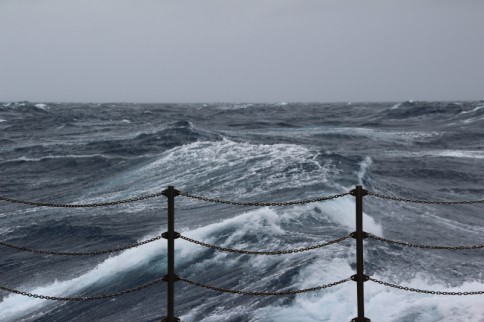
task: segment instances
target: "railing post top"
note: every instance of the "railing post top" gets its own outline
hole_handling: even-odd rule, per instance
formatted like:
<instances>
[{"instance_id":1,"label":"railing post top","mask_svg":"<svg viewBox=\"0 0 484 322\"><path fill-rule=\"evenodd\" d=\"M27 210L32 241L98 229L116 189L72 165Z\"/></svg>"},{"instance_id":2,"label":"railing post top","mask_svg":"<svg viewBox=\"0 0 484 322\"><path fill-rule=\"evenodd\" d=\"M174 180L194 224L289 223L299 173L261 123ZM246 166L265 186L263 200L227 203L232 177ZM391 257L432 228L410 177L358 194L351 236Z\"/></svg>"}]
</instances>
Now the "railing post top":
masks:
<instances>
[{"instance_id":1,"label":"railing post top","mask_svg":"<svg viewBox=\"0 0 484 322\"><path fill-rule=\"evenodd\" d=\"M368 195L368 191L364 189L363 189L362 185L358 185L354 188L356 189L351 190L350 193L353 196L358 197L362 196L361 197Z\"/></svg>"},{"instance_id":2,"label":"railing post top","mask_svg":"<svg viewBox=\"0 0 484 322\"><path fill-rule=\"evenodd\" d=\"M162 191L162 195L166 196L167 197L175 197L179 195L180 195L181 192L178 190L173 187L175 186L168 186L167 189L166 189Z\"/></svg>"}]
</instances>

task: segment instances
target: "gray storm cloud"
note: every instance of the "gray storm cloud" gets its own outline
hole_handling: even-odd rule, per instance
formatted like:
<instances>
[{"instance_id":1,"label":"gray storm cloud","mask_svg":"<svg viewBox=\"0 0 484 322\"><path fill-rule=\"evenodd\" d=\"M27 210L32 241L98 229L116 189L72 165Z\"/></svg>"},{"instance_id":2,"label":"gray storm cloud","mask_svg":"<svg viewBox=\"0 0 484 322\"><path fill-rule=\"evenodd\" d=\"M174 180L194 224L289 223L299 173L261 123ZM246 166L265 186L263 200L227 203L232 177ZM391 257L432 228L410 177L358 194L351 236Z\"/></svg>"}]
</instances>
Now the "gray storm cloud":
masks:
<instances>
[{"instance_id":1,"label":"gray storm cloud","mask_svg":"<svg viewBox=\"0 0 484 322\"><path fill-rule=\"evenodd\" d=\"M484 98L484 18L484 1L382 0L357 1L353 0L256 0L157 1L107 0L0 0L0 101L25 100L44 101L191 102L357 101L397 101L409 99L430 100L471 100Z\"/></svg>"}]
</instances>

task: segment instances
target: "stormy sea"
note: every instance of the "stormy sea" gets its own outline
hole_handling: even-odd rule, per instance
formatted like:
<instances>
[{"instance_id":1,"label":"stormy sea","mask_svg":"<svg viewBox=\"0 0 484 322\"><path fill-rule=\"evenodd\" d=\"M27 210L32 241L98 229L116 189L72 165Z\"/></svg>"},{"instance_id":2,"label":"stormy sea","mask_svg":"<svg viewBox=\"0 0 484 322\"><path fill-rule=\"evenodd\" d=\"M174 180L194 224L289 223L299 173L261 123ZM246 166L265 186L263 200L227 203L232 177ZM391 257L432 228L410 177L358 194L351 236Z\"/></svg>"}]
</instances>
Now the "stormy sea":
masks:
<instances>
[{"instance_id":1,"label":"stormy sea","mask_svg":"<svg viewBox=\"0 0 484 322\"><path fill-rule=\"evenodd\" d=\"M312 199L348 192L359 184L370 192L410 199L456 201L484 199L484 101L446 102L411 101L395 103L159 104L75 104L31 102L5 102L0 104L0 197L60 204L78 204L108 202L159 193L171 185L184 193L238 202L278 202ZM355 230L355 197L348 195L336 199L304 204L259 207L214 203L181 196L175 197L176 230L184 236L222 247L261 251L287 250L308 247L345 236ZM55 251L80 252L121 247L153 238L167 230L167 197L162 196L118 205L89 208L52 208L0 201L0 241L26 248ZM56 256L33 253L0 246L0 286L25 292L54 297L82 297L120 292L157 279L166 274L167 241L162 238L141 246L114 253L91 256ZM223 252L177 238L175 270L180 277L221 288L261 292L277 292L311 288L345 279L355 274L355 239L349 238L341 242L305 252L269 256ZM322 290L287 296L254 296L224 293L177 281L175 285L175 315L185 322L315 322L319 321L346 322L357 316L356 283L351 281ZM373 278L409 288L447 292L484 291L484 249L443 250L407 247L369 238L365 242L365 273ZM402 202L365 195L364 200L364 231L381 237L415 244L453 246L484 244L484 216L482 203L449 205ZM163 282L113 298L69 302L35 298L0 290L0 321L66 322L71 321L136 322L159 321L166 313L167 285ZM365 284L365 316L375 322L484 322L484 295L444 295L410 292L369 281Z\"/></svg>"}]
</instances>

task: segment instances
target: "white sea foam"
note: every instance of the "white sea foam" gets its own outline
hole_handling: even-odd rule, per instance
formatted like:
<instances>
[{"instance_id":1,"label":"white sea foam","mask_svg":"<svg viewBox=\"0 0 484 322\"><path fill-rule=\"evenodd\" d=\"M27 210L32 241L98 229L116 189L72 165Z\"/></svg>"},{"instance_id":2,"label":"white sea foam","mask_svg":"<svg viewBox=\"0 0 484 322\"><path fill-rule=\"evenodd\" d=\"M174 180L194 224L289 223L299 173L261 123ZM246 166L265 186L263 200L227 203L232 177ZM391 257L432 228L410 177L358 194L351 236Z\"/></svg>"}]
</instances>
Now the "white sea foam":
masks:
<instances>
[{"instance_id":1,"label":"white sea foam","mask_svg":"<svg viewBox=\"0 0 484 322\"><path fill-rule=\"evenodd\" d=\"M377 140L388 141L393 142L398 141L412 143L410 142L424 140L438 136L442 134L441 132L431 131L394 131L376 130L368 128L347 128L344 127L340 128L336 128L327 132L330 133L337 133L353 135L362 136Z\"/></svg>"},{"instance_id":2,"label":"white sea foam","mask_svg":"<svg viewBox=\"0 0 484 322\"><path fill-rule=\"evenodd\" d=\"M365 291L365 296L368 300L366 316L370 317L374 316L383 321L394 322L407 321L435 322L440 321L474 321L479 322L484 321L484 308L482 305L482 300L479 295L473 296L450 296L417 294L389 288L375 283L367 284ZM453 292L478 291L484 289L484 283L476 281L472 282L466 282L459 286L455 287L449 287L443 284L431 284L428 277L418 275L409 282L396 283L404 286L421 289ZM380 278L376 276L373 278L386 280L389 278Z\"/></svg>"},{"instance_id":3,"label":"white sea foam","mask_svg":"<svg viewBox=\"0 0 484 322\"><path fill-rule=\"evenodd\" d=\"M288 233L281 228L284 224L289 225L293 221L304 220L315 207L319 209L320 218L323 222L328 219L347 227L348 231L354 231L354 201L350 199L339 199L337 200L318 204L298 206L282 210L278 208L265 208L251 211L230 219L198 229L189 233L192 238L211 241L228 230L233 230L234 234L227 238L222 245L226 247L252 249L277 249L303 247L308 245L291 245L279 246L276 240ZM286 285L290 289L300 289L313 287L343 279L353 274L347 257L341 254L348 253L352 259L354 255L353 249L340 245L335 245L330 248L319 252L330 252L320 256L300 272ZM300 253L283 256L252 256L247 259L249 267L258 271L263 272L276 265L278 271L273 271L269 274L261 276L257 283L247 284L242 281L239 288L261 289L279 276L283 275L297 263L311 255L307 253ZM305 321L311 317L315 318L320 313L316 311L308 312L310 305L299 312L290 313L286 311L287 315L278 315L279 308L270 307L266 309L257 310L252 321ZM208 261L195 264L194 271L203 271L209 263L224 263L225 268L232 266L241 265L241 263L232 259L227 259L226 253L218 253ZM345 291L335 302L340 306L340 311L336 305L331 309L336 312L347 312L349 307L352 307L354 294L350 298ZM234 310L222 310L200 320L206 322L216 322L235 314ZM264 247L244 242L246 234L259 236L270 235L271 242L264 241ZM371 218L365 215L365 226L370 233L381 234L381 226L377 225ZM200 321L196 313L204 307L198 307L195 311L191 311L181 318L187 322ZM295 299L304 305L306 297L299 297ZM316 292L308 298L320 297L320 292ZM286 320L287 316L294 317L294 320ZM247 312L247 307L241 312ZM337 290L338 286L331 291Z\"/></svg>"},{"instance_id":4,"label":"white sea foam","mask_svg":"<svg viewBox=\"0 0 484 322\"><path fill-rule=\"evenodd\" d=\"M468 124L484 120L484 116L476 116L478 117L473 117L462 120L460 121L463 123ZM468 111L464 111L459 114L459 115L466 114L472 115L473 114L483 109L484 109L484 105L481 105L476 107L472 110Z\"/></svg>"},{"instance_id":5,"label":"white sea foam","mask_svg":"<svg viewBox=\"0 0 484 322\"><path fill-rule=\"evenodd\" d=\"M426 151L411 152L405 151L389 151L385 154L392 157L406 157L410 158L423 157L444 157L461 158L480 159L484 159L484 151L476 150L428 150Z\"/></svg>"},{"instance_id":6,"label":"white sea foam","mask_svg":"<svg viewBox=\"0 0 484 322\"><path fill-rule=\"evenodd\" d=\"M3 119L0 119L0 123L5 122L7 121Z\"/></svg>"},{"instance_id":7,"label":"white sea foam","mask_svg":"<svg viewBox=\"0 0 484 322\"><path fill-rule=\"evenodd\" d=\"M164 248L164 243L158 241L142 246L144 247L127 250L117 256L111 257L99 264L92 270L78 277L64 281L55 281L43 286L29 286L27 282L15 288L28 291L32 293L53 296L72 296L78 293L83 289L89 286L128 270L140 269L141 266L147 265L149 259L162 252ZM32 312L46 305L50 301L20 296L22 295L13 294L6 296L0 304L0 320L6 322L17 321L19 316Z\"/></svg>"},{"instance_id":8,"label":"white sea foam","mask_svg":"<svg viewBox=\"0 0 484 322\"><path fill-rule=\"evenodd\" d=\"M365 315L372 320L388 322L415 321L423 322L466 321L484 321L484 308L479 295L473 296L451 296L433 295L412 293L387 287L373 282L367 282L365 286ZM356 308L356 289L354 283L350 282L327 290L297 295L294 301L289 305L280 305L274 304L254 311L252 321L265 321L274 322L278 321L293 322L334 322L349 321L357 315ZM343 279L354 274L348 259L337 257L327 261L324 257L320 257L298 273L293 282L299 289L332 282ZM416 274L414 278L406 282L394 282L394 284L420 289L454 292L479 291L484 289L484 283L480 281L467 282L455 287L450 287L445 284L436 284L429 282L432 278L421 274ZM392 282L391 277L371 276L376 279ZM216 322L210 318L202 320L202 322ZM394 276L399 275L397 270Z\"/></svg>"},{"instance_id":9,"label":"white sea foam","mask_svg":"<svg viewBox=\"0 0 484 322\"><path fill-rule=\"evenodd\" d=\"M369 128L355 127L336 127L320 126L320 127L285 129L275 128L277 129L267 129L260 131L255 130L250 132L265 135L272 135L292 137L297 134L299 136L329 135L334 134L355 136L364 137L373 140L404 143L412 143L416 141L424 141L441 135L445 132L431 131L401 131L377 130Z\"/></svg>"},{"instance_id":10,"label":"white sea foam","mask_svg":"<svg viewBox=\"0 0 484 322\"><path fill-rule=\"evenodd\" d=\"M46 111L50 111L50 107L48 105L41 103L39 104L35 104L35 107L42 110Z\"/></svg>"},{"instance_id":11,"label":"white sea foam","mask_svg":"<svg viewBox=\"0 0 484 322\"><path fill-rule=\"evenodd\" d=\"M323 203L325 205L316 205L315 207L319 208L323 213L327 214L329 219L333 222L346 228L347 228L348 232L355 230L355 205L353 201L346 199L337 199L332 201ZM376 222L373 218L364 213L363 215L363 219L366 231L380 236L382 235L382 229L381 225Z\"/></svg>"},{"instance_id":12,"label":"white sea foam","mask_svg":"<svg viewBox=\"0 0 484 322\"><path fill-rule=\"evenodd\" d=\"M480 296L456 296L448 297L440 295L428 295L411 293L386 287L369 281L365 286L365 315L372 320L388 322L415 321L423 322L466 321L484 322L484 309ZM298 295L292 305L282 306L274 305L256 310L253 315L258 317L250 321L265 321L274 322L278 321L293 322L334 322L349 321L357 315L356 308L356 291L354 283L346 283L327 290L323 290L315 293ZM310 266L299 278L304 279L313 272L322 271L319 280L323 283L328 283L352 274L347 261L335 259L328 268L321 265L316 267ZM417 276L408 282L400 283L404 286L431 290L454 291L474 291L483 289L484 284L479 282L467 282L457 287L449 287L445 285L433 285L428 282L428 278ZM376 275L374 278L381 279ZM201 320L207 322L212 320Z\"/></svg>"},{"instance_id":13,"label":"white sea foam","mask_svg":"<svg viewBox=\"0 0 484 322\"><path fill-rule=\"evenodd\" d=\"M100 157L108 159L112 158L114 158L103 154L93 154L91 155L49 155L39 158L31 158L24 156L14 159L8 159L1 162L0 163L6 163L19 161L32 162L45 161L43 160L55 159L76 158L85 158Z\"/></svg>"},{"instance_id":14,"label":"white sea foam","mask_svg":"<svg viewBox=\"0 0 484 322\"><path fill-rule=\"evenodd\" d=\"M217 109L220 110L243 110L248 108L254 105L255 104L247 103L237 103L235 104L226 104L214 107ZM200 107L209 106L207 104L203 105Z\"/></svg>"},{"instance_id":15,"label":"white sea foam","mask_svg":"<svg viewBox=\"0 0 484 322\"><path fill-rule=\"evenodd\" d=\"M459 114L467 114L476 112L482 109L484 109L484 105L480 106L478 106L473 109L474 110L468 111L464 111Z\"/></svg>"},{"instance_id":16,"label":"white sea foam","mask_svg":"<svg viewBox=\"0 0 484 322\"><path fill-rule=\"evenodd\" d=\"M164 153L155 161L124 175L120 180L124 182L139 182L141 177L143 183L148 190L157 191L163 183L146 180L152 178L154 173L162 172L164 181L178 186L187 184L205 186L216 186L217 190L232 195L247 194L249 195L279 188L298 187L327 182L339 174L339 170L328 159L324 164L320 164L317 160L319 152L305 147L291 144L276 144L270 145L242 143L224 139L216 142L203 142L199 141L174 148Z\"/></svg>"},{"instance_id":17,"label":"white sea foam","mask_svg":"<svg viewBox=\"0 0 484 322\"><path fill-rule=\"evenodd\" d=\"M462 122L467 124L472 123L479 121L483 121L484 120L484 116L480 117L477 117L464 120Z\"/></svg>"},{"instance_id":18,"label":"white sea foam","mask_svg":"<svg viewBox=\"0 0 484 322\"><path fill-rule=\"evenodd\" d=\"M406 103L410 103L411 104L415 102L414 100L406 100L408 101L398 103L391 107L390 110L394 110L399 109L402 105Z\"/></svg>"},{"instance_id":19,"label":"white sea foam","mask_svg":"<svg viewBox=\"0 0 484 322\"><path fill-rule=\"evenodd\" d=\"M359 184L362 185L363 185L363 179L366 174L368 169L371 165L372 164L372 160L369 156L365 156L364 160L360 162L360 169L357 174Z\"/></svg>"}]
</instances>

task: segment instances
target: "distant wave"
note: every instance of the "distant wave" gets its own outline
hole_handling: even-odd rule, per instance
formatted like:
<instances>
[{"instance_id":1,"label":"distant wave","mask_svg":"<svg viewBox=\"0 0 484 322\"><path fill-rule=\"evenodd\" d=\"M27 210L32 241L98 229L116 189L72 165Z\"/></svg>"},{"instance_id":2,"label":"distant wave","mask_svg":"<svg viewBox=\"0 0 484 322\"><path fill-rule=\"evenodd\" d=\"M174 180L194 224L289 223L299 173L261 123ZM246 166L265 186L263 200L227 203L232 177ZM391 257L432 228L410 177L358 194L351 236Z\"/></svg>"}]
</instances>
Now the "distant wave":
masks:
<instances>
[{"instance_id":1,"label":"distant wave","mask_svg":"<svg viewBox=\"0 0 484 322\"><path fill-rule=\"evenodd\" d=\"M97 158L99 157L108 159L112 159L116 158L111 156L100 154L95 154L91 155L50 155L38 158L22 157L14 159L9 159L1 161L0 164L4 163L21 162L39 162L47 160L56 159L67 159L74 158L72 159L81 158Z\"/></svg>"},{"instance_id":2,"label":"distant wave","mask_svg":"<svg viewBox=\"0 0 484 322\"><path fill-rule=\"evenodd\" d=\"M474 108L475 109L469 111L465 111L461 112L461 114L465 114L474 113L481 110L484 110L484 105L480 105L482 106L478 106Z\"/></svg>"},{"instance_id":3,"label":"distant wave","mask_svg":"<svg viewBox=\"0 0 484 322\"><path fill-rule=\"evenodd\" d=\"M3 104L3 106L2 110L14 110L24 112L41 112L46 113L50 111L50 106L47 106L49 105L43 103L39 103L35 104L27 101L22 101L20 102L12 102Z\"/></svg>"},{"instance_id":4,"label":"distant wave","mask_svg":"<svg viewBox=\"0 0 484 322\"><path fill-rule=\"evenodd\" d=\"M418 157L440 157L461 158L480 159L484 159L484 151L477 150L471 151L473 150L426 150L422 151L415 152L409 151L390 151L386 154L393 157L409 157L413 158Z\"/></svg>"}]
</instances>

